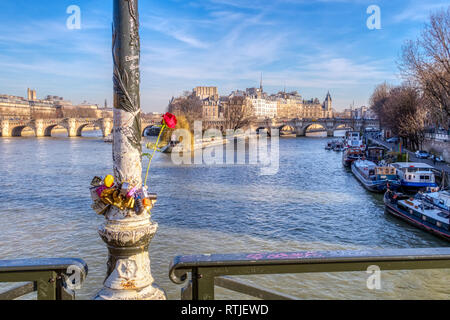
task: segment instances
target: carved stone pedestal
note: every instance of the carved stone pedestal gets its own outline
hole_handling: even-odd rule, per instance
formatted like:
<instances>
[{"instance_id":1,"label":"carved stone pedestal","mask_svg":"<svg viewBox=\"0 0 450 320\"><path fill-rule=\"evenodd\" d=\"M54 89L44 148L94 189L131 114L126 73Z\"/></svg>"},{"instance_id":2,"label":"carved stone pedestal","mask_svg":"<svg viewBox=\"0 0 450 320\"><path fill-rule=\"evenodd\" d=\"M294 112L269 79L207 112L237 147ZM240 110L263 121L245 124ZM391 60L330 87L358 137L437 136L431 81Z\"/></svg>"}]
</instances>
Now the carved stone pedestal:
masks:
<instances>
[{"instance_id":1,"label":"carved stone pedestal","mask_svg":"<svg viewBox=\"0 0 450 320\"><path fill-rule=\"evenodd\" d=\"M150 220L150 216L146 213L140 216L120 218L120 211L114 208L107 214L107 221L99 229L99 234L108 247L109 255L107 266L107 276L104 282L104 288L99 292L95 298L97 300L165 300L166 298L164 291L154 284L154 280L151 274L149 254L148 251L150 242L156 233L158 225Z\"/></svg>"}]
</instances>

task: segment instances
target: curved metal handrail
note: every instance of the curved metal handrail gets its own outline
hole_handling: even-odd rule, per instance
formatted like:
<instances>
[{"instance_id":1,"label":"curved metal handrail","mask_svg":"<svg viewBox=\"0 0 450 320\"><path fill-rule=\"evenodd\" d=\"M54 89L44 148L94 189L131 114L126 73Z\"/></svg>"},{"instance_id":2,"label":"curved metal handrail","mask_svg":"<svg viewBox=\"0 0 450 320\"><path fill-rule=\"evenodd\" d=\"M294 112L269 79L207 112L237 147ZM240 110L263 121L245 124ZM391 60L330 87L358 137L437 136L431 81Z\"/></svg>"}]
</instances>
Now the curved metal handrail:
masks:
<instances>
[{"instance_id":1,"label":"curved metal handrail","mask_svg":"<svg viewBox=\"0 0 450 320\"><path fill-rule=\"evenodd\" d=\"M11 290L0 295L3 299L13 299L38 290L38 299L54 299L58 300L65 299L74 299L75 295L73 290L80 286L86 278L88 273L88 266L82 259L72 258L51 258L47 259L27 259L5 260L0 260L0 282L32 282L22 286Z\"/></svg>"},{"instance_id":2,"label":"curved metal handrail","mask_svg":"<svg viewBox=\"0 0 450 320\"><path fill-rule=\"evenodd\" d=\"M213 278L228 275L237 275L299 273L365 271L369 265L376 265L385 270L405 270L450 268L450 248L425 248L423 249L395 249L373 250L343 251L316 251L264 253L193 255L175 257L170 266L169 277L174 284L182 284L187 280L189 271L193 276L194 288L198 288L201 283L205 283L210 291ZM213 293L209 292L205 297L213 297ZM193 296L198 297L199 293Z\"/></svg>"}]
</instances>

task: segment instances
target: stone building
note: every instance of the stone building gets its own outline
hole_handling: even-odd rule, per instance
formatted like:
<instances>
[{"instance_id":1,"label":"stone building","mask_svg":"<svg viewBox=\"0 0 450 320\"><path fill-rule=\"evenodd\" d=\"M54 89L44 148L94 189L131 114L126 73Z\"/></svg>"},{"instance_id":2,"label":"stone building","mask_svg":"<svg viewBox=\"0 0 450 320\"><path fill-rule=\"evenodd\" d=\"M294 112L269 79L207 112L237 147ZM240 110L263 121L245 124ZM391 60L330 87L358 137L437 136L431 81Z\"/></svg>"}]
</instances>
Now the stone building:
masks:
<instances>
[{"instance_id":1,"label":"stone building","mask_svg":"<svg viewBox=\"0 0 450 320\"><path fill-rule=\"evenodd\" d=\"M302 108L303 104L302 100L302 96L298 94L299 93L295 91L289 93L283 92L279 92L278 94L270 96L277 101L277 117L287 119L293 119L301 117Z\"/></svg>"},{"instance_id":2,"label":"stone building","mask_svg":"<svg viewBox=\"0 0 450 320\"><path fill-rule=\"evenodd\" d=\"M328 92L324 102L321 104L318 98L303 101L302 118L333 118L332 99L330 93Z\"/></svg>"},{"instance_id":3,"label":"stone building","mask_svg":"<svg viewBox=\"0 0 450 320\"><path fill-rule=\"evenodd\" d=\"M209 98L211 98L211 97L217 100L218 100L219 97L218 92L218 88L216 87L212 87L200 86L193 89L193 91L194 95L199 97L202 100Z\"/></svg>"},{"instance_id":4,"label":"stone building","mask_svg":"<svg viewBox=\"0 0 450 320\"><path fill-rule=\"evenodd\" d=\"M212 87L200 86L193 89L193 94L199 98L202 102L203 108L203 119L213 120L217 120L221 117L220 106L220 98L218 92L218 87Z\"/></svg>"},{"instance_id":5,"label":"stone building","mask_svg":"<svg viewBox=\"0 0 450 320\"><path fill-rule=\"evenodd\" d=\"M66 101L62 97L54 96L48 96L43 99L37 99L36 90L27 89L27 98L9 95L4 94L0 95L0 119L47 119L54 118L79 117L102 118L104 112L97 107L99 106L86 103L75 107L70 101Z\"/></svg>"}]
</instances>

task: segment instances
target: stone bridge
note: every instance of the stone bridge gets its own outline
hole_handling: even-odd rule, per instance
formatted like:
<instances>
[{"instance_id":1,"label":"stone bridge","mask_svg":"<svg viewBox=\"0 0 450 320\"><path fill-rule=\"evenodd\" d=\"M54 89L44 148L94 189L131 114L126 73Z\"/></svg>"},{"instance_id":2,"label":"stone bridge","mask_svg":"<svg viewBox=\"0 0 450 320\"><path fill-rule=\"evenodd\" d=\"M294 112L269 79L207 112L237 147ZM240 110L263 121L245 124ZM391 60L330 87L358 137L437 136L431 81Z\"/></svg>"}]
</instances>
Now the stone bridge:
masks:
<instances>
[{"instance_id":1,"label":"stone bridge","mask_svg":"<svg viewBox=\"0 0 450 320\"><path fill-rule=\"evenodd\" d=\"M332 137L336 130L349 129L356 131L360 131L366 128L374 128L379 129L380 125L378 120L366 119L349 119L332 118L328 119L275 119L261 120L257 121L251 125L251 129L254 130L266 129L270 132L272 129L276 129L290 131L294 133L298 136L305 136L308 129L313 125L318 125L323 128L324 131L327 131L327 136Z\"/></svg>"},{"instance_id":2,"label":"stone bridge","mask_svg":"<svg viewBox=\"0 0 450 320\"><path fill-rule=\"evenodd\" d=\"M0 137L21 137L23 129L28 128L32 129L36 137L50 137L53 129L58 126L66 129L69 137L80 137L84 128L88 126L97 127L101 130L104 137L108 136L112 132L113 126L113 119L111 118L91 119L62 118L58 119L46 119L24 120L0 120ZM157 123L150 121L142 121L142 134L144 134L146 130Z\"/></svg>"}]
</instances>

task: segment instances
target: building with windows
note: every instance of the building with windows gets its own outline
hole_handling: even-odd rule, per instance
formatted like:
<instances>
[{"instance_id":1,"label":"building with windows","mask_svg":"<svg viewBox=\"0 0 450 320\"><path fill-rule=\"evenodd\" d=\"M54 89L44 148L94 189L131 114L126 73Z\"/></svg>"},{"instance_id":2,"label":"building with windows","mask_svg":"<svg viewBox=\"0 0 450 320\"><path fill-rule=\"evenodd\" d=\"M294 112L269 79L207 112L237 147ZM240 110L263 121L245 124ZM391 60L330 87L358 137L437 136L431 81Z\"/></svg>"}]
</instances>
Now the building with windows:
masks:
<instances>
[{"instance_id":1,"label":"building with windows","mask_svg":"<svg viewBox=\"0 0 450 320\"><path fill-rule=\"evenodd\" d=\"M324 102L321 104L318 98L303 101L302 118L333 118L332 99L330 93L328 92Z\"/></svg>"},{"instance_id":2,"label":"building with windows","mask_svg":"<svg viewBox=\"0 0 450 320\"><path fill-rule=\"evenodd\" d=\"M81 117L102 118L103 112L95 105L86 103L76 106L72 104L72 102L65 100L61 97L55 96L48 96L43 99L37 99L36 90L27 89L27 98L3 94L0 94L0 119L12 119L16 120L29 119L33 119L73 117Z\"/></svg>"},{"instance_id":3,"label":"building with windows","mask_svg":"<svg viewBox=\"0 0 450 320\"><path fill-rule=\"evenodd\" d=\"M203 109L203 119L214 120L218 120L221 115L220 109L221 105L217 87L212 87L200 86L193 89L193 95L198 97L202 101Z\"/></svg>"}]
</instances>

